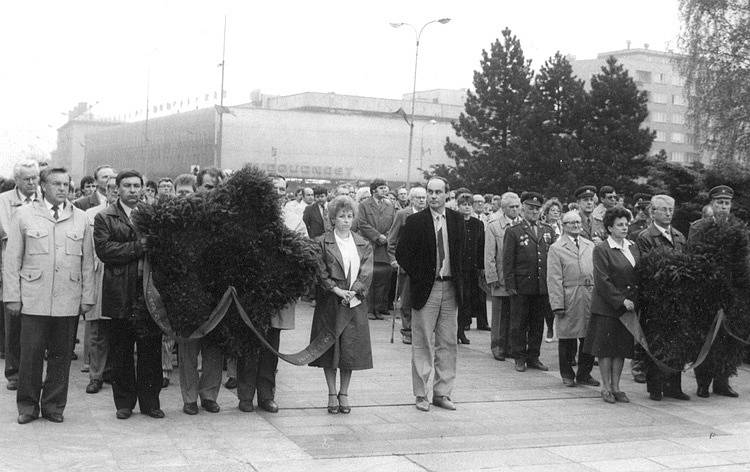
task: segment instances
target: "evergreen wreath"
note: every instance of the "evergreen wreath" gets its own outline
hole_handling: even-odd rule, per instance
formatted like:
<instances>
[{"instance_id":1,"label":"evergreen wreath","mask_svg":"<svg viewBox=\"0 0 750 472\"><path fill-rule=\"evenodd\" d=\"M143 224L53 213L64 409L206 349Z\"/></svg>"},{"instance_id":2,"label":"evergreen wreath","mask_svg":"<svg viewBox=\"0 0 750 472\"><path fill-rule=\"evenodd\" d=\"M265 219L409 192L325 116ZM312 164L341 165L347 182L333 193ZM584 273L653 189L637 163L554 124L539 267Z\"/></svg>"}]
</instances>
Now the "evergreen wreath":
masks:
<instances>
[{"instance_id":1,"label":"evergreen wreath","mask_svg":"<svg viewBox=\"0 0 750 472\"><path fill-rule=\"evenodd\" d=\"M286 228L282 220L277 194L266 174L256 167L248 165L237 172L224 184L209 192L199 192L183 198L160 199L136 215L135 224L140 232L148 237L149 254L154 284L161 294L170 324L178 335L186 337L205 322L229 286L234 286L241 302L253 324L261 331L267 332L272 315L304 294L314 284L317 267L318 251L313 242ZM257 352L261 345L233 307L221 322L208 336L229 355L242 356Z\"/></svg>"}]
</instances>

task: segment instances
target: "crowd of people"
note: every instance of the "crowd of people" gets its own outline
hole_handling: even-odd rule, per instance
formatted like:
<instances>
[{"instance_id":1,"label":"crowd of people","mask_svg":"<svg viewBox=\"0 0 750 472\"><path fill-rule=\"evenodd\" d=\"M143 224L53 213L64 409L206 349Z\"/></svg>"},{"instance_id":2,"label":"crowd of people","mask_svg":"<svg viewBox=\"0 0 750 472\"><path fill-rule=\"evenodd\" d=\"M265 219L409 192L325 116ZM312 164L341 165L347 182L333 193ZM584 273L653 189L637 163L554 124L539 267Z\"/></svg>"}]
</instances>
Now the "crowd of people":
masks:
<instances>
[{"instance_id":1,"label":"crowd of people","mask_svg":"<svg viewBox=\"0 0 750 472\"><path fill-rule=\"evenodd\" d=\"M636 270L642 257L658 246L682 252L687 238L670 225L676 201L667 195L634 194L631 209L613 187L580 186L568 203L533 192L478 195L465 188L453 189L440 177L431 177L425 184L391 190L386 180L374 179L369 186L301 187L291 194L284 176L270 175L286 227L311 240L320 249L317 282L304 299L315 305L310 340L326 329L338 333L334 345L309 365L322 368L328 391L328 413L351 413L348 396L352 371L373 368L369 323L398 315L402 343L410 345L415 408L429 412L431 405L451 410L459 344L470 344L467 329L490 330L490 352L497 361L513 360L515 371L549 370L541 358L542 341L557 342L559 370L563 385L601 387L601 397L606 403L630 402L619 385L626 358L636 381L646 384L651 400L691 398L682 391L680 372L664 373L642 350L619 318L638 311ZM216 401L226 368L226 388L236 388L241 412L253 412L255 396L259 408L272 413L279 411L275 398L277 356L269 350L229 359L209 338L174 340L163 334L145 310L138 310L148 243L133 224L133 214L160 198L182 198L219 187L228 176L214 168L147 182L139 172L102 166L80 182L77 193L66 168L41 168L35 160L16 163L12 180L0 195L0 235L2 239L2 294L4 318L1 348L8 390L17 390L18 422L25 425L41 416L62 423L79 319L84 318L83 371L90 375L86 393L96 394L110 381L117 419L128 419L136 407L152 418L164 418L158 394L170 385L173 367L178 367L184 414L221 411ZM733 190L721 185L711 190L704 217L692 226L688 239L713 219L730 218ZM711 381L715 394L737 397L726 378L705 370L696 369L697 396L708 397ZM281 331L294 328L295 303L273 315L266 339L278 351ZM591 376L597 363L601 381Z\"/></svg>"}]
</instances>

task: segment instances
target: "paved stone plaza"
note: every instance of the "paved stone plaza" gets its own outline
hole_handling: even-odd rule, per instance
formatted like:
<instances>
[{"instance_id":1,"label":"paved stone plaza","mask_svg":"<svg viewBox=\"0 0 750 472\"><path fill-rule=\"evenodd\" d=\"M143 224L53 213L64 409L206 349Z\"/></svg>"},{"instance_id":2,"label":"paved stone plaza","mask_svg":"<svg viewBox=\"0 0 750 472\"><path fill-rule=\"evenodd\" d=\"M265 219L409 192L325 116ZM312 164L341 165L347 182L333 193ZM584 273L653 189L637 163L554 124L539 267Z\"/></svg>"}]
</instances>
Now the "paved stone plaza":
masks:
<instances>
[{"instance_id":1,"label":"paved stone plaza","mask_svg":"<svg viewBox=\"0 0 750 472\"><path fill-rule=\"evenodd\" d=\"M489 332L468 331L472 345L460 346L457 386L453 396L458 409L453 412L433 408L428 414L415 410L411 391L410 347L400 342L397 321L396 343L389 344L391 321L370 321L375 369L354 373L350 391L351 415L330 415L326 413L327 393L322 370L279 363L277 400L281 408L279 414L239 412L235 392L222 389L218 401L223 411L214 415L201 410L198 416L183 415L177 373L160 397L167 419L155 420L139 414L126 421L116 420L110 385L94 396L84 393L88 375L80 373L81 360L73 362L68 406L63 425L41 419L23 426L16 424L15 393L0 388L0 471L33 471L124 470L184 472L223 471L471 471L632 471L677 470L731 471L750 469L750 371L744 366L732 383L741 398L696 398L693 372L684 375L683 386L693 399L687 403L669 399L657 403L648 399L644 385L634 384L627 368L622 385L633 403L609 405L601 401L597 388L564 388L557 372L557 344L543 343L542 360L550 366L550 372L515 372L511 362L496 362L489 353ZM313 309L303 302L298 309L297 330L282 333L282 350L289 353L307 345ZM75 347L81 357L81 344Z\"/></svg>"}]
</instances>

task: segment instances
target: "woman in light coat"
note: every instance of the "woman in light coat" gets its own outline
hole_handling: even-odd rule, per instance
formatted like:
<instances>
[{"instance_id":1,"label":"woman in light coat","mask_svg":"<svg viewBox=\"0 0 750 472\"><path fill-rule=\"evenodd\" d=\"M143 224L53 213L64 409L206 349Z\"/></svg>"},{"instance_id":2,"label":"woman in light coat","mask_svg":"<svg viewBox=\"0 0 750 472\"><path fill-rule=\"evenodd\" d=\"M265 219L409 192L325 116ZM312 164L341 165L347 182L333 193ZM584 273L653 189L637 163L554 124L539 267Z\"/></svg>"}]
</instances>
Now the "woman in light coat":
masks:
<instances>
[{"instance_id":1,"label":"woman in light coat","mask_svg":"<svg viewBox=\"0 0 750 472\"><path fill-rule=\"evenodd\" d=\"M563 235L550 247L547 262L547 283L550 306L556 318L559 342L558 348L560 372L564 385L571 387L580 384L598 386L599 382L590 377L595 357L583 352L584 340L588 326L593 288L593 255L594 243L580 236L582 228L580 215L575 210L565 214L562 219ZM573 369L573 364L579 366L576 374ZM578 362L574 362L578 350Z\"/></svg>"}]
</instances>

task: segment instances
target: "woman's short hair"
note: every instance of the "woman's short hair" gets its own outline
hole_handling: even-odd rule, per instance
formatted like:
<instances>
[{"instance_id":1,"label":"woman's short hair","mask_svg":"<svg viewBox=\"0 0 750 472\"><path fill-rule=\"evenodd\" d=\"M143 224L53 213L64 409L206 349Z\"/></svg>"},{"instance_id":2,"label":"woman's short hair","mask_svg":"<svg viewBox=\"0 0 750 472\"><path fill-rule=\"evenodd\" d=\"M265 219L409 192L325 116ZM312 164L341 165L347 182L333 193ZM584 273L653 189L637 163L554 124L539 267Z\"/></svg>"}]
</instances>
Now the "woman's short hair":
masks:
<instances>
[{"instance_id":1,"label":"woman's short hair","mask_svg":"<svg viewBox=\"0 0 750 472\"><path fill-rule=\"evenodd\" d=\"M625 218L629 223L630 219L630 213L626 209L619 207L614 207L607 210L606 211L603 218L603 223L604 227L608 234L610 234L609 228L613 225L615 220L619 218Z\"/></svg>"},{"instance_id":2,"label":"woman's short hair","mask_svg":"<svg viewBox=\"0 0 750 472\"><path fill-rule=\"evenodd\" d=\"M355 219L357 216L357 205L351 197L345 195L341 195L336 197L328 203L328 214L329 220L334 224L336 217L340 211L351 211Z\"/></svg>"},{"instance_id":3,"label":"woman's short hair","mask_svg":"<svg viewBox=\"0 0 750 472\"><path fill-rule=\"evenodd\" d=\"M563 208L562 204L558 198L554 197L547 199L544 203L541 208L541 215L546 218L550 210L553 206L557 206L559 211L562 213Z\"/></svg>"},{"instance_id":4,"label":"woman's short hair","mask_svg":"<svg viewBox=\"0 0 750 472\"><path fill-rule=\"evenodd\" d=\"M179 174L175 179L174 184L175 188L179 186L191 186L195 192L196 188L196 184L197 178L192 174Z\"/></svg>"},{"instance_id":5,"label":"woman's short hair","mask_svg":"<svg viewBox=\"0 0 750 472\"><path fill-rule=\"evenodd\" d=\"M86 185L95 183L95 178L89 175L86 175L81 179L80 184L80 188L83 189Z\"/></svg>"},{"instance_id":6,"label":"woman's short hair","mask_svg":"<svg viewBox=\"0 0 750 472\"><path fill-rule=\"evenodd\" d=\"M360 187L356 192L356 201L360 201L371 196L371 193L369 187Z\"/></svg>"},{"instance_id":7,"label":"woman's short hair","mask_svg":"<svg viewBox=\"0 0 750 472\"><path fill-rule=\"evenodd\" d=\"M456 203L457 205L466 204L473 205L473 196L471 193L465 192L467 193L460 193L456 198Z\"/></svg>"}]
</instances>

